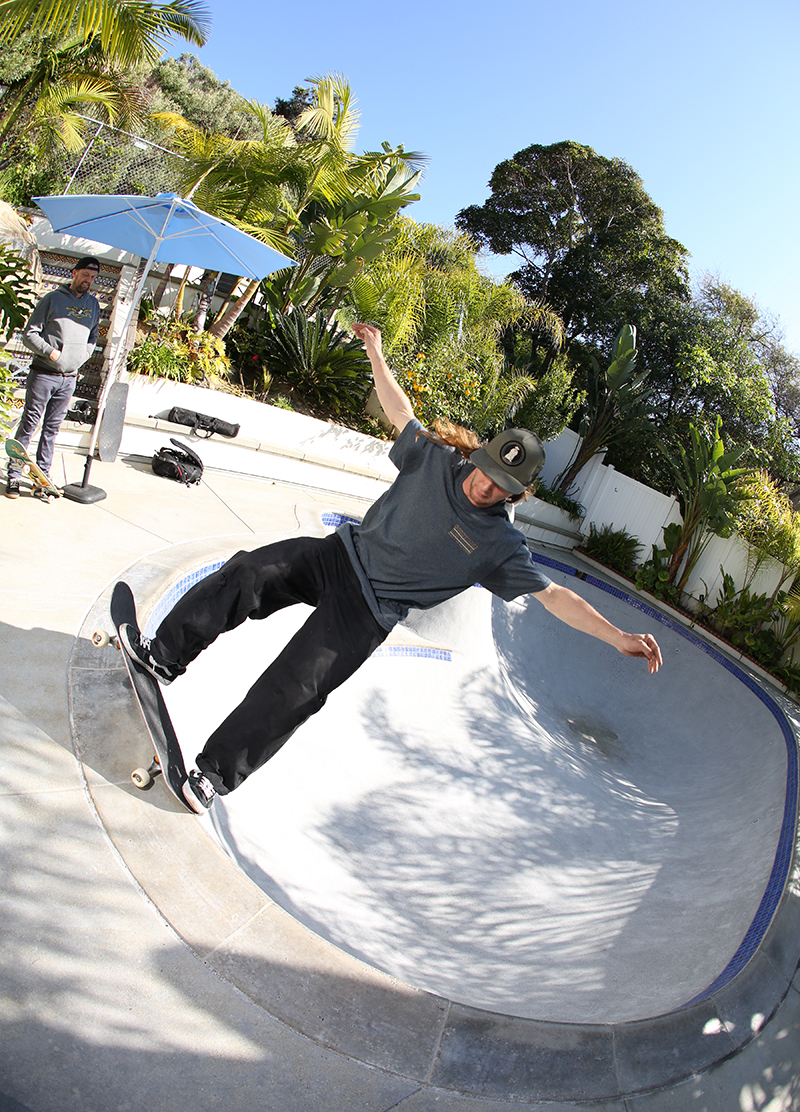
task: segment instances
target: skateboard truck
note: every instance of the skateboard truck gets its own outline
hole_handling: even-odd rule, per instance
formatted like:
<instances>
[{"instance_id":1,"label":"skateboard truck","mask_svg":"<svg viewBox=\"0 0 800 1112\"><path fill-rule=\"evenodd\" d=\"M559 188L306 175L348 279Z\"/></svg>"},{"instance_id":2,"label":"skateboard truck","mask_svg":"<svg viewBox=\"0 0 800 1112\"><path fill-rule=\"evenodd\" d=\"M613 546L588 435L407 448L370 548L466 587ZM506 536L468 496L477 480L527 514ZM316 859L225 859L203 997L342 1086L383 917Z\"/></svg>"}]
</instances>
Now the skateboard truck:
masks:
<instances>
[{"instance_id":1,"label":"skateboard truck","mask_svg":"<svg viewBox=\"0 0 800 1112\"><path fill-rule=\"evenodd\" d=\"M131 773L131 779L135 786L141 790L146 790L151 787L156 777L162 774L162 769L158 757L156 755L148 768L141 767L134 769ZM122 651L118 637L105 630L95 630L91 637L91 644L98 648L104 648L110 646Z\"/></svg>"}]
</instances>

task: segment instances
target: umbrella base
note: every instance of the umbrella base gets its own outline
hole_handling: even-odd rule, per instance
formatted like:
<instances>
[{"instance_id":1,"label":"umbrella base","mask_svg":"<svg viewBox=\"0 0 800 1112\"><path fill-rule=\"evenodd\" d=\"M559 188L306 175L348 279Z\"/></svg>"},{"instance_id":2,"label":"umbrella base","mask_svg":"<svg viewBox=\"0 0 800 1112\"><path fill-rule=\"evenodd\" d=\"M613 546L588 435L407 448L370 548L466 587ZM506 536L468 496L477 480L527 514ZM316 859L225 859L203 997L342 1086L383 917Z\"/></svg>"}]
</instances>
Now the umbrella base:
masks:
<instances>
[{"instance_id":1,"label":"umbrella base","mask_svg":"<svg viewBox=\"0 0 800 1112\"><path fill-rule=\"evenodd\" d=\"M90 485L84 485L73 483L65 486L62 490L63 495L70 500L86 504L94 503L107 498L107 492L98 487Z\"/></svg>"}]
</instances>

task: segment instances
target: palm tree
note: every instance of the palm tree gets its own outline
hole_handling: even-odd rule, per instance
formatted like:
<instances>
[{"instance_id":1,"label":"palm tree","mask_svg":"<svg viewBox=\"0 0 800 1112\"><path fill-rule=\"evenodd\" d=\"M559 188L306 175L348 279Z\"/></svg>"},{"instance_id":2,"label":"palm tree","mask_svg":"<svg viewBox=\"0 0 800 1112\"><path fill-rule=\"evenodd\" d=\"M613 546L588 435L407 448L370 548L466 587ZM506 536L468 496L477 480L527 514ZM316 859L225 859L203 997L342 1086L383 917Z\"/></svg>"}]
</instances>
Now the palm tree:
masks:
<instances>
[{"instance_id":1,"label":"palm tree","mask_svg":"<svg viewBox=\"0 0 800 1112\"><path fill-rule=\"evenodd\" d=\"M413 167L423 156L384 145L382 151L353 156L359 118L351 88L343 76L335 74L312 79L313 102L298 118L294 132L301 138L290 151L279 149L278 181L268 163L266 178L279 186L280 198L271 227L239 223L243 229L260 238L282 235L299 264L293 269L278 272L263 284L267 297L272 296L274 310L284 315L300 304L307 313L313 311L326 288L343 289L368 260L381 252L391 239L390 226L400 208L418 198L413 191L419 176ZM238 318L259 286L251 281L237 300L209 330L222 338ZM240 156L240 170L251 176L254 163ZM268 147L271 162L277 149ZM246 143L241 146L244 155L249 150Z\"/></svg>"},{"instance_id":2,"label":"palm tree","mask_svg":"<svg viewBox=\"0 0 800 1112\"><path fill-rule=\"evenodd\" d=\"M134 4L126 0L0 0L0 43L13 41L27 29L43 37L58 39L72 36L86 43L98 39L104 55L114 64L128 68L144 63L154 66L173 37L177 36L196 46L204 46L210 31L210 14L206 5L197 0L171 0L167 3L141 0Z\"/></svg>"},{"instance_id":3,"label":"palm tree","mask_svg":"<svg viewBox=\"0 0 800 1112\"><path fill-rule=\"evenodd\" d=\"M747 450L747 445L726 450L721 436L722 418L717 414L713 428L699 428L690 423L689 452L679 443L674 457L665 446L660 445L672 470L682 517L681 525L674 523L664 529L665 543L669 553L669 580L680 592L685 589L691 573L712 535L728 536L735 525L735 512L739 505L752 496L745 481L753 476L754 468L737 465Z\"/></svg>"},{"instance_id":4,"label":"palm tree","mask_svg":"<svg viewBox=\"0 0 800 1112\"><path fill-rule=\"evenodd\" d=\"M160 113L156 118L168 127L188 164L182 186L202 208L224 218L288 256L297 258L297 265L275 273L262 286L272 311L283 317L299 306L307 314L313 313L330 290L335 300L368 259L376 257L388 244L393 234L391 226L399 209L417 198L413 191L418 177L411 163L422 157L384 145L381 151L357 156L352 153L359 121L352 92L346 79L336 74L312 79L312 104L300 114L294 126L254 100L241 105L259 120L262 132L256 140L206 134L178 116ZM252 280L208 331L224 338L260 285Z\"/></svg>"},{"instance_id":5,"label":"palm tree","mask_svg":"<svg viewBox=\"0 0 800 1112\"><path fill-rule=\"evenodd\" d=\"M170 131L173 146L187 160L180 188L204 210L228 221L284 254L291 254L294 248L285 231L297 220L287 196L305 189L308 173L305 156L301 157L292 129L285 119L274 115L268 107L256 101L242 101L242 108L257 118L262 126L259 139L240 140L216 133L207 133L175 113L155 113L152 118ZM209 330L222 339L249 302L258 287L258 282L248 282L244 292Z\"/></svg>"},{"instance_id":6,"label":"palm tree","mask_svg":"<svg viewBox=\"0 0 800 1112\"><path fill-rule=\"evenodd\" d=\"M172 37L176 35L199 47L205 43L211 23L207 8L198 0L173 0L165 4L144 0L131 3L127 0L0 0L0 44L31 40L33 63L21 77L10 84L0 104L0 143L17 130L27 111L32 129L46 132L50 140L59 135L68 149L80 149L81 131L75 112L80 104L94 105L109 121L128 126L140 118L142 99L131 78L130 71L143 64L153 67Z\"/></svg>"},{"instance_id":7,"label":"palm tree","mask_svg":"<svg viewBox=\"0 0 800 1112\"><path fill-rule=\"evenodd\" d=\"M25 120L24 138L32 138L39 153L43 155L59 144L69 151L82 150L86 123L80 111L90 105L103 118L125 128L136 127L142 121L144 101L141 89L126 71L109 63L96 40L86 43L76 37L68 40L45 40L40 44L37 57L27 73L10 83L2 101L3 112L0 118L0 144L6 144L13 133L21 140L20 123ZM6 148L5 165L13 158L15 146Z\"/></svg>"},{"instance_id":8,"label":"palm tree","mask_svg":"<svg viewBox=\"0 0 800 1112\"><path fill-rule=\"evenodd\" d=\"M581 439L571 460L554 481L553 488L566 494L584 466L597 455L634 432L651 428L649 399L651 391L644 385L649 371L636 372L638 353L636 346L636 327L625 324L615 339L610 366L604 370L593 355L589 355L591 369L587 376L587 387L579 431Z\"/></svg>"}]
</instances>

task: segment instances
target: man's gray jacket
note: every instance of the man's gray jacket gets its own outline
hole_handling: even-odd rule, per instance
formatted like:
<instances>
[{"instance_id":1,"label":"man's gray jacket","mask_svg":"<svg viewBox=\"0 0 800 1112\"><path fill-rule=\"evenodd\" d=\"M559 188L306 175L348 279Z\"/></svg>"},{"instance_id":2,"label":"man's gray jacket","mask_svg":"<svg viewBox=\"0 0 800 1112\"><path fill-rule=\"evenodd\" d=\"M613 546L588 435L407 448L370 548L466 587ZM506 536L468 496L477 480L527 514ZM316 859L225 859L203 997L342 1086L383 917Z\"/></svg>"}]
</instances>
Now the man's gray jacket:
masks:
<instances>
[{"instance_id":1,"label":"man's gray jacket","mask_svg":"<svg viewBox=\"0 0 800 1112\"><path fill-rule=\"evenodd\" d=\"M97 339L101 309L96 298L88 292L78 297L69 286L63 286L49 292L39 301L22 335L23 344L35 353L31 366L35 371L76 375L80 367L90 358ZM51 359L50 354L54 349L60 353L57 362Z\"/></svg>"}]
</instances>

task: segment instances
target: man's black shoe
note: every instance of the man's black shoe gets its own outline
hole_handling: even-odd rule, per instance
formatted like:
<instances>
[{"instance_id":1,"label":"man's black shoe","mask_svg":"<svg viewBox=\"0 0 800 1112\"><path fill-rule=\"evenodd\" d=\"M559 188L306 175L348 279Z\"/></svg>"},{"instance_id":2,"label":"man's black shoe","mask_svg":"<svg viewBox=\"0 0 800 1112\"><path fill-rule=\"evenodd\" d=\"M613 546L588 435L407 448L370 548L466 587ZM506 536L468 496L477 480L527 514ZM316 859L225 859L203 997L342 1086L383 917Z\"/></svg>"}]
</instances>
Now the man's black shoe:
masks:
<instances>
[{"instance_id":1,"label":"man's black shoe","mask_svg":"<svg viewBox=\"0 0 800 1112\"><path fill-rule=\"evenodd\" d=\"M168 685L186 670L177 665L166 662L157 658L151 651L151 639L141 636L134 627L125 623L120 626L119 635L121 645L131 658L144 668L147 672L163 685Z\"/></svg>"},{"instance_id":2,"label":"man's black shoe","mask_svg":"<svg viewBox=\"0 0 800 1112\"><path fill-rule=\"evenodd\" d=\"M204 775L195 769L188 773L188 777L183 786L183 794L192 809L198 813L202 813L201 808L207 810L211 805L217 793L211 781Z\"/></svg>"}]
</instances>

